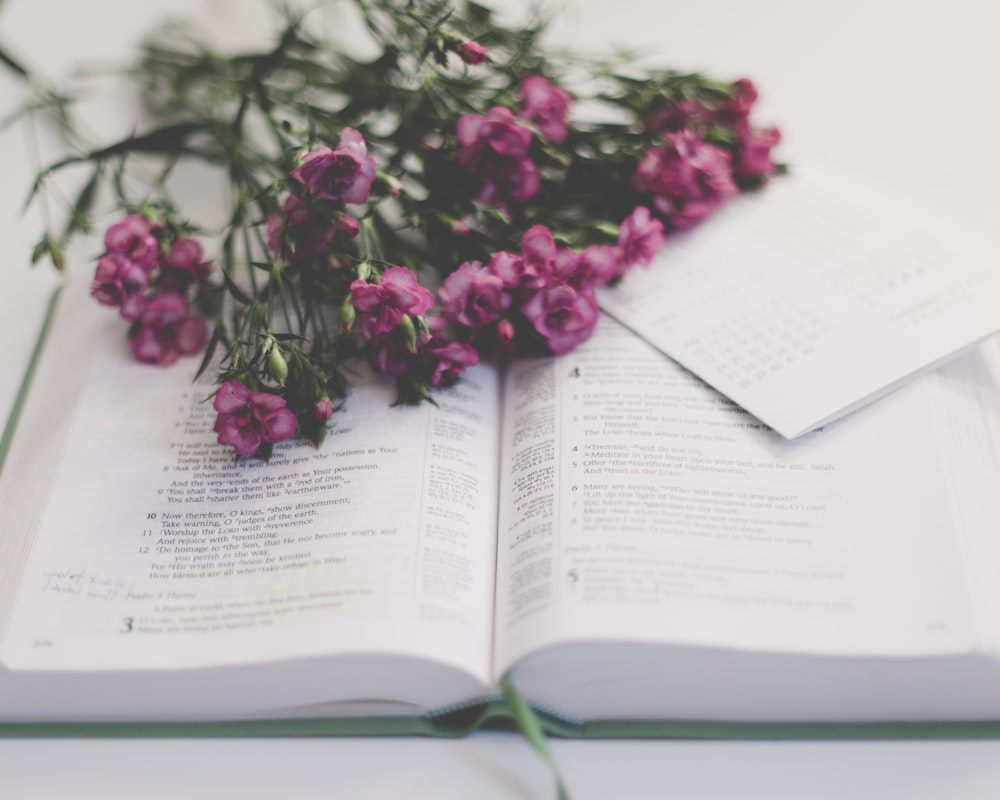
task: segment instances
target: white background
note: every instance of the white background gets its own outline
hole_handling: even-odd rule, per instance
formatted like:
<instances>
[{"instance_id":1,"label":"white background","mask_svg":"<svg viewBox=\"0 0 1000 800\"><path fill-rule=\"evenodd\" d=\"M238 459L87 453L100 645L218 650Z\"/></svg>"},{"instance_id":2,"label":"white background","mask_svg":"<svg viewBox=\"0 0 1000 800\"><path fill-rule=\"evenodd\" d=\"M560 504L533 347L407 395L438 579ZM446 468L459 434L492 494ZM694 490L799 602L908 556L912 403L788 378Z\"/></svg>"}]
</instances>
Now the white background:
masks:
<instances>
[{"instance_id":1,"label":"white background","mask_svg":"<svg viewBox=\"0 0 1000 800\"><path fill-rule=\"evenodd\" d=\"M762 91L758 119L783 128L785 159L809 158L908 197L1000 241L1000 95L1000 5L986 0L839 0L832 2L777 0L613 0L566 0L556 17L553 40L594 51L615 44L642 49L656 62L728 78L751 76ZM0 741L0 796L7 798L341 798L538 798L552 796L548 770L518 737L486 732L457 742L410 739L67 741ZM554 742L553 750L575 798L981 798L1000 797L1000 741L977 742L759 743L713 742ZM138 38L154 29L166 14L195 14L224 42L249 44L262 41L268 15L252 0L8 0L0 3L0 43L55 80L79 64L126 59ZM37 218L20 210L33 170L22 130L0 134L0 259L4 271L0 303L0 407L12 396L40 307L39 285L51 279L45 271L29 274L28 255L40 229ZM106 135L128 131L135 99L120 91L86 118L89 128ZM22 95L0 68L0 116L15 106ZM85 279L90 267L80 258L73 265ZM78 251L90 255L100 247L95 240Z\"/></svg>"}]
</instances>

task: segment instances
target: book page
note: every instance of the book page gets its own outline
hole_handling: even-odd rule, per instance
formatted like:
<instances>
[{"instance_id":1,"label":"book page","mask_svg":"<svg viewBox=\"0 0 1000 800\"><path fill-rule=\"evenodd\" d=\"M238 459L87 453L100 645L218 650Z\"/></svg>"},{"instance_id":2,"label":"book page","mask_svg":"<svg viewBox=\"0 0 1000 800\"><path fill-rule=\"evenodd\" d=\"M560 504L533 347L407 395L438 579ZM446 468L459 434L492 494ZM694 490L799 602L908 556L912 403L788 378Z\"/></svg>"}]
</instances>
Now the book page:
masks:
<instances>
[{"instance_id":1,"label":"book page","mask_svg":"<svg viewBox=\"0 0 1000 800\"><path fill-rule=\"evenodd\" d=\"M35 438L20 454L18 464L31 471L32 442L45 443L45 405L77 406L27 563L18 577L19 590L2 643L2 664L14 670L110 670L191 668L341 654L403 654L449 664L488 679L495 542L497 462L497 378L490 367L474 368L457 388L436 394L438 406L390 407L396 392L386 381L360 379L319 448L292 441L276 445L270 462L235 457L214 441L210 383L191 383L197 360L168 370L133 363L124 344L122 326L101 311L68 309L65 323L49 344L54 357L91 364L80 380L34 387ZM4 505L12 509L18 496L5 493Z\"/></svg>"},{"instance_id":2,"label":"book page","mask_svg":"<svg viewBox=\"0 0 1000 800\"><path fill-rule=\"evenodd\" d=\"M959 540L962 550L977 625L978 635L986 650L1000 654L1000 583L996 578L996 566L1000 561L1000 539L997 535L1000 518L1000 337L994 337L968 353L935 371L931 377L942 398L945 413L935 418L945 471L952 477L950 484L960 532Z\"/></svg>"},{"instance_id":3,"label":"book page","mask_svg":"<svg viewBox=\"0 0 1000 800\"><path fill-rule=\"evenodd\" d=\"M498 570L496 669L502 672L522 656L558 642L607 641L673 644L798 653L895 655L962 651L971 647L974 634L947 486L931 420L941 411L920 382L845 421L789 442L622 327L603 316L593 339L572 354L559 360L520 361L507 375Z\"/></svg>"},{"instance_id":4,"label":"book page","mask_svg":"<svg viewBox=\"0 0 1000 800\"><path fill-rule=\"evenodd\" d=\"M774 179L763 191L736 198L698 228L671 239L648 270L635 269L621 285L600 291L602 308L784 436L795 437L836 418L895 388L901 381L1000 329L1000 249L968 232L910 208L898 200L812 168L796 166L793 174Z\"/></svg>"}]
</instances>

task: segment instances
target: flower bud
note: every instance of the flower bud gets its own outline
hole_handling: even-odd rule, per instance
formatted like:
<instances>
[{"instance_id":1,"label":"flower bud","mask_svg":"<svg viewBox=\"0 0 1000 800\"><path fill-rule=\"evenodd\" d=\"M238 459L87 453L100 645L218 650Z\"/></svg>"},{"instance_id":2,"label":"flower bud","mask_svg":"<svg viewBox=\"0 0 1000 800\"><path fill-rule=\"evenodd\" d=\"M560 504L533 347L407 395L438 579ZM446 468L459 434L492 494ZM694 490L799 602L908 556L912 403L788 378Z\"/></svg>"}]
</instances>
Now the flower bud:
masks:
<instances>
[{"instance_id":1,"label":"flower bud","mask_svg":"<svg viewBox=\"0 0 1000 800\"><path fill-rule=\"evenodd\" d=\"M324 395L313 404L312 409L313 416L319 423L326 424L330 419L333 412L333 405L329 396Z\"/></svg>"},{"instance_id":2,"label":"flower bud","mask_svg":"<svg viewBox=\"0 0 1000 800\"><path fill-rule=\"evenodd\" d=\"M268 355L268 373L279 385L284 386L288 375L288 365L278 346L272 346Z\"/></svg>"},{"instance_id":3,"label":"flower bud","mask_svg":"<svg viewBox=\"0 0 1000 800\"><path fill-rule=\"evenodd\" d=\"M337 232L345 235L351 238L357 237L360 230L360 225L356 218L346 213L342 213L337 216L334 221L334 225Z\"/></svg>"},{"instance_id":4,"label":"flower bud","mask_svg":"<svg viewBox=\"0 0 1000 800\"><path fill-rule=\"evenodd\" d=\"M508 319L502 319L497 323L496 330L496 335L498 343L504 346L508 345L513 341L515 334L513 325Z\"/></svg>"},{"instance_id":5,"label":"flower bud","mask_svg":"<svg viewBox=\"0 0 1000 800\"><path fill-rule=\"evenodd\" d=\"M353 299L352 295L348 294L345 298L340 308L339 317L339 322L341 330L345 333L350 333L354 329L357 317L357 313L352 301Z\"/></svg>"},{"instance_id":6,"label":"flower bud","mask_svg":"<svg viewBox=\"0 0 1000 800\"><path fill-rule=\"evenodd\" d=\"M479 65L486 61L487 57L487 52L481 45L476 42L467 39L458 46L458 51L459 55L464 62L469 65Z\"/></svg>"},{"instance_id":7,"label":"flower bud","mask_svg":"<svg viewBox=\"0 0 1000 800\"><path fill-rule=\"evenodd\" d=\"M412 317L408 315L404 315L399 325L402 332L407 349L412 353L415 353L417 349L417 334Z\"/></svg>"},{"instance_id":8,"label":"flower bud","mask_svg":"<svg viewBox=\"0 0 1000 800\"><path fill-rule=\"evenodd\" d=\"M366 260L358 263L356 267L356 274L358 279L364 281L368 281L372 274L372 266L371 262Z\"/></svg>"},{"instance_id":9,"label":"flower bud","mask_svg":"<svg viewBox=\"0 0 1000 800\"><path fill-rule=\"evenodd\" d=\"M393 197L398 197L401 192L401 185L399 180L393 176L382 172L378 172L376 178L378 185L382 187L386 193Z\"/></svg>"}]
</instances>

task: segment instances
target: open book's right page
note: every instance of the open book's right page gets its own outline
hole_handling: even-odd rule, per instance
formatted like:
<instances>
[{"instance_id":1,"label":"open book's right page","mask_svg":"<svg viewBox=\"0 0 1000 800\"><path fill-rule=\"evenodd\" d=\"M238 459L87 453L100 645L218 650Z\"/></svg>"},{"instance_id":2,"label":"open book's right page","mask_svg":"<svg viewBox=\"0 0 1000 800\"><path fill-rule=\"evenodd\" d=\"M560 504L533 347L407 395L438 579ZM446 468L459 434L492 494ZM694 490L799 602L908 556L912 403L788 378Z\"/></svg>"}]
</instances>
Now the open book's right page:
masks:
<instances>
[{"instance_id":1,"label":"open book's right page","mask_svg":"<svg viewBox=\"0 0 1000 800\"><path fill-rule=\"evenodd\" d=\"M593 338L569 357L514 363L507 376L500 524L499 530L496 669L507 669L521 657L559 642L632 642L822 655L944 655L971 651L978 640L937 427L942 415L937 383L922 378L856 415L793 441L785 440L629 331L604 316Z\"/></svg>"},{"instance_id":2,"label":"open book's right page","mask_svg":"<svg viewBox=\"0 0 1000 800\"><path fill-rule=\"evenodd\" d=\"M671 239L648 270L635 269L621 285L600 292L602 308L786 437L793 438L853 410L892 389L902 381L1000 329L1000 248L883 194L808 166L775 180L763 191L735 199L699 227Z\"/></svg>"}]
</instances>

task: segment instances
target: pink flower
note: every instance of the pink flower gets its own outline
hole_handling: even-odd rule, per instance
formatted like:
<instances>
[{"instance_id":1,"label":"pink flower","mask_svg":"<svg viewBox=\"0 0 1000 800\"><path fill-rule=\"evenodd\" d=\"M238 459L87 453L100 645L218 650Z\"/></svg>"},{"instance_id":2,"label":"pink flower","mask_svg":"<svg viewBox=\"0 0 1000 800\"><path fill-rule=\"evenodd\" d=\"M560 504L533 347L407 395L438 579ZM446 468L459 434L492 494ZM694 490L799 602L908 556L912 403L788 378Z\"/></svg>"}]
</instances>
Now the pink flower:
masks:
<instances>
[{"instance_id":1,"label":"pink flower","mask_svg":"<svg viewBox=\"0 0 1000 800\"><path fill-rule=\"evenodd\" d=\"M159 256L159 241L155 233L159 228L140 215L134 214L110 226L105 234L105 246L108 254L127 256L130 261L151 273L157 264Z\"/></svg>"},{"instance_id":2,"label":"pink flower","mask_svg":"<svg viewBox=\"0 0 1000 800\"><path fill-rule=\"evenodd\" d=\"M678 131L686 128L697 129L703 129L705 125L710 124L715 114L714 110L692 99L683 99L667 106L654 113L646 122L647 129L658 134Z\"/></svg>"},{"instance_id":3,"label":"pink flower","mask_svg":"<svg viewBox=\"0 0 1000 800\"><path fill-rule=\"evenodd\" d=\"M266 226L268 249L292 262L304 259L321 258L328 255L332 250L337 234L342 232L350 237L357 236L358 222L348 214L333 214L333 220L319 213L296 195L292 194L286 199L281 213L273 213L268 216Z\"/></svg>"},{"instance_id":4,"label":"pink flower","mask_svg":"<svg viewBox=\"0 0 1000 800\"><path fill-rule=\"evenodd\" d=\"M532 225L523 235L521 241L522 253L525 269L534 271L539 274L550 273L552 268L552 263L556 255L556 245L552 234L544 225Z\"/></svg>"},{"instance_id":5,"label":"pink flower","mask_svg":"<svg viewBox=\"0 0 1000 800\"><path fill-rule=\"evenodd\" d=\"M664 243L664 227L661 221L652 217L648 208L639 206L620 224L618 243L627 268L637 264L647 267Z\"/></svg>"},{"instance_id":6,"label":"pink flower","mask_svg":"<svg viewBox=\"0 0 1000 800\"><path fill-rule=\"evenodd\" d=\"M120 252L110 252L98 259L93 282L91 288L91 296L101 304L119 308L122 317L131 321L138 317L142 305L140 298L150 279L149 271Z\"/></svg>"},{"instance_id":7,"label":"pink flower","mask_svg":"<svg viewBox=\"0 0 1000 800\"><path fill-rule=\"evenodd\" d=\"M504 290L503 281L478 262L468 262L463 264L454 272L450 274L438 292L442 315L448 319L474 331L479 330L501 318L511 304L512 297Z\"/></svg>"},{"instance_id":8,"label":"pink flower","mask_svg":"<svg viewBox=\"0 0 1000 800\"><path fill-rule=\"evenodd\" d=\"M467 40L457 47L459 55L464 62L469 65L478 65L484 63L487 58L487 51L479 44L471 40Z\"/></svg>"},{"instance_id":9,"label":"pink flower","mask_svg":"<svg viewBox=\"0 0 1000 800\"><path fill-rule=\"evenodd\" d=\"M520 160L526 157L531 143L531 131L517 123L511 110L504 107L495 106L490 109L485 116L473 114L464 115L458 120L456 132L460 148L457 158L461 165L474 172L482 158L490 153L504 157Z\"/></svg>"},{"instance_id":10,"label":"pink flower","mask_svg":"<svg viewBox=\"0 0 1000 800\"><path fill-rule=\"evenodd\" d=\"M305 185L307 192L316 199L350 203L364 203L368 198L376 171L374 158L367 155L366 145L361 134L352 128L343 128L336 150L322 145L306 154L300 165L290 173L292 178Z\"/></svg>"},{"instance_id":11,"label":"pink flower","mask_svg":"<svg viewBox=\"0 0 1000 800\"><path fill-rule=\"evenodd\" d=\"M187 299L179 293L167 292L145 302L137 318L137 325L130 335L130 348L135 358L140 361L161 366L168 366L176 362L180 355L191 355L203 349L208 339L208 324L204 318L189 315Z\"/></svg>"},{"instance_id":12,"label":"pink flower","mask_svg":"<svg viewBox=\"0 0 1000 800\"><path fill-rule=\"evenodd\" d=\"M211 272L213 262L203 260L203 253L201 245L193 238L187 237L176 241L161 262L161 269L159 285L162 290L183 292L191 285L205 280Z\"/></svg>"},{"instance_id":13,"label":"pink flower","mask_svg":"<svg viewBox=\"0 0 1000 800\"><path fill-rule=\"evenodd\" d=\"M775 173L776 165L771 156L771 149L781 141L781 135L778 129L774 127L755 132L748 129L737 138L737 149L734 161L734 177L740 186L751 187L759 184Z\"/></svg>"},{"instance_id":14,"label":"pink flower","mask_svg":"<svg viewBox=\"0 0 1000 800\"><path fill-rule=\"evenodd\" d=\"M441 387L453 384L467 367L473 366L479 362L479 353L471 345L456 341L437 341L433 339L425 347L421 348L420 353L427 374L426 381L433 387Z\"/></svg>"},{"instance_id":15,"label":"pink flower","mask_svg":"<svg viewBox=\"0 0 1000 800\"><path fill-rule=\"evenodd\" d=\"M688 130L665 134L666 145L653 148L646 152L632 178L633 189L639 193L651 195L654 208L676 229L689 227L707 216L724 200L736 193L737 189L733 181L729 155L718 147L707 143Z\"/></svg>"},{"instance_id":16,"label":"pink flower","mask_svg":"<svg viewBox=\"0 0 1000 800\"><path fill-rule=\"evenodd\" d=\"M743 78L736 81L731 85L732 96L722 105L716 116L719 122L730 127L741 127L749 124L748 119L752 108L758 98L758 91L750 79Z\"/></svg>"},{"instance_id":17,"label":"pink flower","mask_svg":"<svg viewBox=\"0 0 1000 800\"><path fill-rule=\"evenodd\" d=\"M522 203L537 193L542 185L536 164L527 156L532 138L531 130L517 123L511 110L503 107L492 107L485 116L472 114L462 116L457 123L457 138L460 145L457 160L462 167L484 181L476 200L482 203L504 208L510 199Z\"/></svg>"},{"instance_id":18,"label":"pink flower","mask_svg":"<svg viewBox=\"0 0 1000 800\"><path fill-rule=\"evenodd\" d=\"M520 286L524 270L523 259L516 254L508 251L499 251L492 256L487 268L490 272L498 277L506 288L514 288Z\"/></svg>"},{"instance_id":19,"label":"pink flower","mask_svg":"<svg viewBox=\"0 0 1000 800\"><path fill-rule=\"evenodd\" d=\"M417 369L417 356L407 345L400 336L387 334L374 337L369 346L370 364L382 375L393 380L416 373ZM421 338L425 341L429 338L426 334L422 334Z\"/></svg>"},{"instance_id":20,"label":"pink flower","mask_svg":"<svg viewBox=\"0 0 1000 800\"><path fill-rule=\"evenodd\" d=\"M434 296L429 290L419 285L416 275L406 267L392 267L383 272L379 284L373 284L357 278L351 285L352 303L358 314L358 329L367 340L391 332L402 320L404 315L421 316L433 306Z\"/></svg>"},{"instance_id":21,"label":"pink flower","mask_svg":"<svg viewBox=\"0 0 1000 800\"><path fill-rule=\"evenodd\" d=\"M543 137L549 141L558 144L566 140L568 133L566 121L571 100L569 95L562 89L550 83L540 76L531 74L519 86L519 96L522 106L522 116L535 124Z\"/></svg>"},{"instance_id":22,"label":"pink flower","mask_svg":"<svg viewBox=\"0 0 1000 800\"><path fill-rule=\"evenodd\" d=\"M214 426L218 443L232 445L239 456L250 456L257 452L262 443L276 443L287 439L294 435L297 425L296 417L286 406L286 400L278 395L265 392L251 392L246 385L236 380L230 380L221 385L213 401L213 406L218 413Z\"/></svg>"},{"instance_id":23,"label":"pink flower","mask_svg":"<svg viewBox=\"0 0 1000 800\"><path fill-rule=\"evenodd\" d=\"M617 246L595 244L587 247L580 254L580 263L589 281L596 286L604 286L613 280L620 279L627 270L628 266L621 248Z\"/></svg>"},{"instance_id":24,"label":"pink flower","mask_svg":"<svg viewBox=\"0 0 1000 800\"><path fill-rule=\"evenodd\" d=\"M525 232L521 240L522 256L506 251L500 251L494 254L487 267L490 272L498 277L506 288L537 289L545 285L551 278L553 274L557 252L555 241L550 231L543 225L533 225Z\"/></svg>"},{"instance_id":25,"label":"pink flower","mask_svg":"<svg viewBox=\"0 0 1000 800\"><path fill-rule=\"evenodd\" d=\"M562 283L553 283L539 290L524 303L521 310L524 315L542 337L547 348L556 355L567 353L591 336L599 315L596 299L588 284L576 289Z\"/></svg>"}]
</instances>

